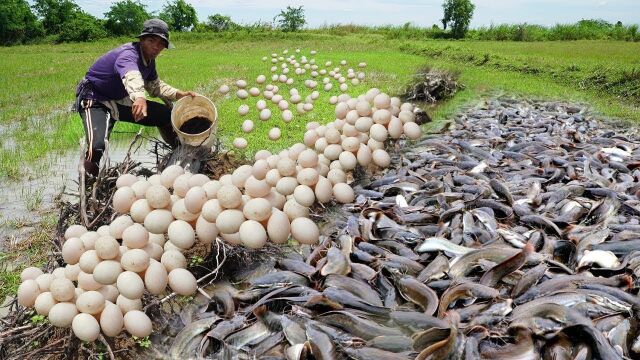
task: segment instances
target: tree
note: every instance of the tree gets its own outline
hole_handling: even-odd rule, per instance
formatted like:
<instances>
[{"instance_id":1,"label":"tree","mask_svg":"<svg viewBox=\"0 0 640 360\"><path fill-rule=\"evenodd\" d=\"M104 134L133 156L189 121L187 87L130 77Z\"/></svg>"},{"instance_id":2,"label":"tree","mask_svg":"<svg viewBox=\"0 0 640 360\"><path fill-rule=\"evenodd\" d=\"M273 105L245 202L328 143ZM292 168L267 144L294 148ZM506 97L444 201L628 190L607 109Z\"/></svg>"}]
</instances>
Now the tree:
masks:
<instances>
[{"instance_id":1,"label":"tree","mask_svg":"<svg viewBox=\"0 0 640 360\"><path fill-rule=\"evenodd\" d=\"M83 11L79 11L72 14L64 23L64 25L58 35L58 42L69 42L71 41L84 42L93 41L107 36L106 32L103 25L98 19Z\"/></svg>"},{"instance_id":2,"label":"tree","mask_svg":"<svg viewBox=\"0 0 640 360\"><path fill-rule=\"evenodd\" d=\"M36 13L42 20L42 24L47 35L48 34L59 34L63 29L63 24L73 18L75 14L81 11L77 4L70 0L35 0L33 7Z\"/></svg>"},{"instance_id":3,"label":"tree","mask_svg":"<svg viewBox=\"0 0 640 360\"><path fill-rule=\"evenodd\" d=\"M446 31L447 26L450 26L453 37L457 39L463 38L468 30L470 22L472 18L475 6L470 0L446 0L443 4L444 16L442 20L443 27Z\"/></svg>"},{"instance_id":4,"label":"tree","mask_svg":"<svg viewBox=\"0 0 640 360\"><path fill-rule=\"evenodd\" d=\"M280 14L279 14L273 19L279 23L278 27L286 32L293 31L297 31L301 29L306 23L303 6L296 8L292 8L291 6L287 6L286 10L281 10Z\"/></svg>"},{"instance_id":5,"label":"tree","mask_svg":"<svg viewBox=\"0 0 640 360\"><path fill-rule=\"evenodd\" d=\"M175 0L173 3L169 2L166 3L161 12L159 17L166 22L172 30L180 31L184 31L189 29L197 24L197 15L194 7L183 0Z\"/></svg>"},{"instance_id":6,"label":"tree","mask_svg":"<svg viewBox=\"0 0 640 360\"><path fill-rule=\"evenodd\" d=\"M37 20L36 16L33 14L29 5L25 0L6 0L0 3L0 45L8 45L22 43L30 39L43 35L44 31L41 24Z\"/></svg>"},{"instance_id":7,"label":"tree","mask_svg":"<svg viewBox=\"0 0 640 360\"><path fill-rule=\"evenodd\" d=\"M105 27L111 34L118 35L132 35L140 32L143 26L144 21L150 18L150 14L146 10L146 6L139 1L131 0L123 0L112 4L109 11L104 14L106 20Z\"/></svg>"},{"instance_id":8,"label":"tree","mask_svg":"<svg viewBox=\"0 0 640 360\"><path fill-rule=\"evenodd\" d=\"M220 14L209 15L206 25L208 28L215 32L227 31L237 26L231 19L229 16L225 16Z\"/></svg>"}]
</instances>

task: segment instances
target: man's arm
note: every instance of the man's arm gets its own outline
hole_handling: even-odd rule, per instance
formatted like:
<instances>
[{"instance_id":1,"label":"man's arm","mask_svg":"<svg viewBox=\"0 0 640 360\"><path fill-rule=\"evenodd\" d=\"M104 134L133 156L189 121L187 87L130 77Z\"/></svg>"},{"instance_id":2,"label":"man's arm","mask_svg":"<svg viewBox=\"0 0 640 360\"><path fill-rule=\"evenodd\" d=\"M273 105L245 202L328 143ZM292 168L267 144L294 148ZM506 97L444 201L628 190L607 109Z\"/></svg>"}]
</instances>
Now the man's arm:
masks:
<instances>
[{"instance_id":1,"label":"man's arm","mask_svg":"<svg viewBox=\"0 0 640 360\"><path fill-rule=\"evenodd\" d=\"M144 81L139 70L132 70L125 73L123 78L122 78L125 89L129 95L130 99L133 101L132 110L132 114L136 122L147 116L147 106L146 102Z\"/></svg>"},{"instance_id":2,"label":"man's arm","mask_svg":"<svg viewBox=\"0 0 640 360\"><path fill-rule=\"evenodd\" d=\"M190 96L195 97L197 93L190 91L182 91L175 88L169 85L163 81L158 78L152 81L148 81L145 85L146 90L148 91L151 96L157 97L165 101L174 101L186 96Z\"/></svg>"}]
</instances>

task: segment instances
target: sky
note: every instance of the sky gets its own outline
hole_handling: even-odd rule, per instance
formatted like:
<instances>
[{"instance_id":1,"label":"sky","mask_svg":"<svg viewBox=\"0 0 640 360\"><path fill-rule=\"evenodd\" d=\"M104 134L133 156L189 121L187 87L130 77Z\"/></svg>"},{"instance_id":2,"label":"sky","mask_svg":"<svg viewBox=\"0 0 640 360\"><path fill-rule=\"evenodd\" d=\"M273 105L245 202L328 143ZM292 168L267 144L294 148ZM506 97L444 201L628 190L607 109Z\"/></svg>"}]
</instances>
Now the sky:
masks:
<instances>
[{"instance_id":1,"label":"sky","mask_svg":"<svg viewBox=\"0 0 640 360\"><path fill-rule=\"evenodd\" d=\"M318 1L296 0L229 0L225 1L203 0L185 0L194 6L201 21L205 21L207 16L219 13L230 17L234 22L246 24L258 21L271 21L280 11L288 6L296 7L300 6L304 7L308 27L316 27L326 24L399 25L409 22L422 27L429 27L435 24L441 25L443 0L322 0ZM640 0L471 0L476 6L471 27L487 26L493 24L512 23L524 23L546 25L553 25L559 23L573 23L582 19L602 19L614 23L621 20L624 24L640 24ZM113 0L76 0L77 4L85 11L101 19L110 6ZM147 5L148 11L159 11L167 0L140 1Z\"/></svg>"}]
</instances>

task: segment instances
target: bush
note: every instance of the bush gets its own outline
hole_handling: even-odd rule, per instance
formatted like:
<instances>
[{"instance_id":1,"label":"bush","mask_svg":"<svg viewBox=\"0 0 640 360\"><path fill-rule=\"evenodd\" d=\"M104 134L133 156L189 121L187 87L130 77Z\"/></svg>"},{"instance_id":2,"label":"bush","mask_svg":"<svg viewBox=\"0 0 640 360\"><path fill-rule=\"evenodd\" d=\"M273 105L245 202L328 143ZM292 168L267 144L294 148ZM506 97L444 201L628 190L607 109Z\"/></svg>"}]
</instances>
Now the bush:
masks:
<instances>
[{"instance_id":1,"label":"bush","mask_svg":"<svg viewBox=\"0 0 640 360\"><path fill-rule=\"evenodd\" d=\"M196 26L198 22L196 11L194 7L183 0L175 0L173 3L167 2L160 13L159 17L167 23L171 30L180 31L186 31Z\"/></svg>"},{"instance_id":2,"label":"bush","mask_svg":"<svg viewBox=\"0 0 640 360\"><path fill-rule=\"evenodd\" d=\"M291 6L287 6L286 10L281 10L280 14L274 17L274 21L278 23L278 28L286 32L297 31L301 29L306 23L303 6L296 8L292 8Z\"/></svg>"},{"instance_id":3,"label":"bush","mask_svg":"<svg viewBox=\"0 0 640 360\"><path fill-rule=\"evenodd\" d=\"M9 45L23 43L31 39L42 36L44 31L41 24L37 21L36 16L32 13L28 3L24 0L4 0L0 5L0 45Z\"/></svg>"},{"instance_id":4,"label":"bush","mask_svg":"<svg viewBox=\"0 0 640 360\"><path fill-rule=\"evenodd\" d=\"M70 0L35 0L33 7L36 13L42 20L42 24L47 35L58 34L65 30L65 23L71 20L75 15L81 11L77 4Z\"/></svg>"},{"instance_id":5,"label":"bush","mask_svg":"<svg viewBox=\"0 0 640 360\"><path fill-rule=\"evenodd\" d=\"M105 29L99 20L92 16L84 12L77 12L71 16L71 18L66 20L63 29L58 35L58 42L87 42L97 40L107 36Z\"/></svg>"},{"instance_id":6,"label":"bush","mask_svg":"<svg viewBox=\"0 0 640 360\"><path fill-rule=\"evenodd\" d=\"M206 27L211 30L215 32L220 32L224 31L231 30L239 26L233 22L229 16L225 16L220 14L215 14L209 16L207 20Z\"/></svg>"},{"instance_id":7,"label":"bush","mask_svg":"<svg viewBox=\"0 0 640 360\"><path fill-rule=\"evenodd\" d=\"M142 29L144 21L150 18L150 14L146 10L146 6L138 1L132 0L123 0L112 4L109 11L104 14L106 20L105 27L111 35L131 35L139 33Z\"/></svg>"},{"instance_id":8,"label":"bush","mask_svg":"<svg viewBox=\"0 0 640 360\"><path fill-rule=\"evenodd\" d=\"M446 31L447 26L450 25L452 36L457 39L463 38L468 30L475 6L470 0L446 0L443 4L444 16L442 20L443 27Z\"/></svg>"}]
</instances>

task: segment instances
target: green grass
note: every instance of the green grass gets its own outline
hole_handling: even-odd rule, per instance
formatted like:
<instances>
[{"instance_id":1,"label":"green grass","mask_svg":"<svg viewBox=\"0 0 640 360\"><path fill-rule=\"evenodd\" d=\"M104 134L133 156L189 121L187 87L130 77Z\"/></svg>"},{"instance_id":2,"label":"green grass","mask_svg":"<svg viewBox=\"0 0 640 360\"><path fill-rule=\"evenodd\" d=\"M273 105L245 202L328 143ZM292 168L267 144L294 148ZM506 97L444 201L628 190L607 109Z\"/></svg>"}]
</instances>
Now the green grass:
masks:
<instances>
[{"instance_id":1,"label":"green grass","mask_svg":"<svg viewBox=\"0 0 640 360\"><path fill-rule=\"evenodd\" d=\"M57 225L57 216L49 213L36 229L25 238L13 243L3 245L3 252L0 252L0 305L4 302L6 298L15 295L20 284L20 274L22 270L29 266L33 266L42 268L48 261L51 249L51 241ZM26 225L16 222L12 224L4 224L18 228Z\"/></svg>"},{"instance_id":2,"label":"green grass","mask_svg":"<svg viewBox=\"0 0 640 360\"><path fill-rule=\"evenodd\" d=\"M233 96L224 97L216 92L222 83L232 84L236 79L246 79L252 87L258 74L270 75L271 63L262 62L260 58L287 49L292 53L298 46L309 57L309 49L319 50L316 59L319 66L331 59L335 65L344 58L351 67L362 61L367 62L365 82L356 87L350 86L348 93L356 96L371 87L377 87L390 94L399 94L416 69L426 64L461 71L461 81L468 87L452 100L429 110L436 121L450 116L458 107L488 94L512 93L539 98L587 102L604 116L639 122L638 97L640 58L640 43L607 41L544 42L540 43L430 40L390 40L385 34L367 34L347 33L343 36L309 32L295 34L273 33L230 33L177 34L174 39L178 49L163 52L158 61L159 75L167 82L181 89L192 89L212 98L219 111L218 134L228 147L236 136L244 136L249 142L248 154L260 149L278 150L301 140L307 121L333 121L333 108L328 102L329 96L338 94L337 86L329 93L320 90L321 96L310 113L299 116L293 108L294 120L287 125L282 122L274 104L268 102L274 117L265 123L257 119L256 97L242 101ZM130 39L120 38L88 43L19 46L0 49L0 133L0 177L19 178L28 174L24 164L35 164L48 153L75 150L83 131L78 115L67 111L73 101L75 85L95 59L110 49ZM266 133L274 126L281 127L282 139L277 142L268 141ZM244 134L239 127L246 118L253 119L257 128L250 134ZM239 117L237 107L245 102L253 109L247 116ZM306 77L298 77L295 85L303 97L311 92L301 85ZM132 132L138 127L128 124L117 124L115 131ZM281 94L288 93L290 86L279 84ZM132 137L115 133L112 139Z\"/></svg>"}]
</instances>

